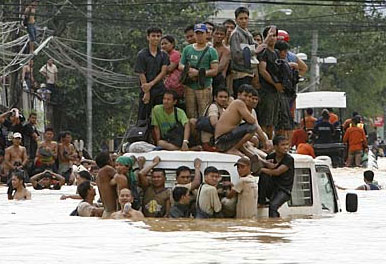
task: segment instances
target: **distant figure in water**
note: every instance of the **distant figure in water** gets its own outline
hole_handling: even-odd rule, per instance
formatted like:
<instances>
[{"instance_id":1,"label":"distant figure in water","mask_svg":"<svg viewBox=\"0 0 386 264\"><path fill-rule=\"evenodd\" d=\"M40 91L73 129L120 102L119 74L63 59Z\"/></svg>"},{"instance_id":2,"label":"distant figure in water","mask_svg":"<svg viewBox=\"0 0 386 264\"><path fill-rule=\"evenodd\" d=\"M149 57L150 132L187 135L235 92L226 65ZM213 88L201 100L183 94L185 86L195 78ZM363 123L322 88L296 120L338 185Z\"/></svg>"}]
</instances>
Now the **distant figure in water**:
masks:
<instances>
[{"instance_id":1,"label":"distant figure in water","mask_svg":"<svg viewBox=\"0 0 386 264\"><path fill-rule=\"evenodd\" d=\"M374 172L369 170L366 170L364 173L364 180L365 184L360 186L355 189L357 190L380 190L380 188L376 182L374 182Z\"/></svg>"},{"instance_id":2,"label":"distant figure in water","mask_svg":"<svg viewBox=\"0 0 386 264\"><path fill-rule=\"evenodd\" d=\"M380 187L374 179L374 172L369 170L366 170L364 173L364 180L365 184L358 186L355 190L378 190L382 189ZM348 188L343 187L336 185L337 188L343 190L347 190Z\"/></svg>"},{"instance_id":3,"label":"distant figure in water","mask_svg":"<svg viewBox=\"0 0 386 264\"><path fill-rule=\"evenodd\" d=\"M144 216L141 211L137 211L131 207L132 202L133 204L134 198L130 190L126 188L122 188L119 194L119 202L121 207L121 211L115 212L111 215L111 218L116 219L129 219L135 221L143 220Z\"/></svg>"},{"instance_id":4,"label":"distant figure in water","mask_svg":"<svg viewBox=\"0 0 386 264\"><path fill-rule=\"evenodd\" d=\"M8 190L8 200L31 200L31 192L26 189L24 181L24 172L20 170L18 170L12 172L11 183Z\"/></svg>"}]
</instances>

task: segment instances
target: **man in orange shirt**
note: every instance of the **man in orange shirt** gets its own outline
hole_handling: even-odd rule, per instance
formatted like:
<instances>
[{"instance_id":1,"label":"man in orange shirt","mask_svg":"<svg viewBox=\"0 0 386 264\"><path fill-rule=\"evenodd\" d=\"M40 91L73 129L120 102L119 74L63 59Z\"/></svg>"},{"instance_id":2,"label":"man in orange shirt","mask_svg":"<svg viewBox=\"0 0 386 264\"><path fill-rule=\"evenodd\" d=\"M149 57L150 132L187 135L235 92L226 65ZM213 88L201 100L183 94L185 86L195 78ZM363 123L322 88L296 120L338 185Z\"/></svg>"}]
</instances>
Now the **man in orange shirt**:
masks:
<instances>
[{"instance_id":1,"label":"man in orange shirt","mask_svg":"<svg viewBox=\"0 0 386 264\"><path fill-rule=\"evenodd\" d=\"M354 164L355 166L359 166L361 165L361 161L362 151L364 150L368 150L366 137L363 129L357 126L361 121L361 119L359 115L358 115L352 118L352 120L353 126L349 127L346 131L343 140L344 143L348 143L348 157L346 162L346 166L351 166L354 160Z\"/></svg>"},{"instance_id":2,"label":"man in orange shirt","mask_svg":"<svg viewBox=\"0 0 386 264\"><path fill-rule=\"evenodd\" d=\"M291 147L296 146L296 149L300 143L306 143L307 141L307 133L304 128L301 128L301 126L299 123L295 123L295 128L296 128L293 132L293 134L291 140Z\"/></svg>"},{"instance_id":3,"label":"man in orange shirt","mask_svg":"<svg viewBox=\"0 0 386 264\"><path fill-rule=\"evenodd\" d=\"M307 130L312 130L314 127L317 120L314 116L313 118L313 109L311 108L307 108L306 111L306 117L301 119L301 127L304 128L304 126L305 126Z\"/></svg>"}]
</instances>

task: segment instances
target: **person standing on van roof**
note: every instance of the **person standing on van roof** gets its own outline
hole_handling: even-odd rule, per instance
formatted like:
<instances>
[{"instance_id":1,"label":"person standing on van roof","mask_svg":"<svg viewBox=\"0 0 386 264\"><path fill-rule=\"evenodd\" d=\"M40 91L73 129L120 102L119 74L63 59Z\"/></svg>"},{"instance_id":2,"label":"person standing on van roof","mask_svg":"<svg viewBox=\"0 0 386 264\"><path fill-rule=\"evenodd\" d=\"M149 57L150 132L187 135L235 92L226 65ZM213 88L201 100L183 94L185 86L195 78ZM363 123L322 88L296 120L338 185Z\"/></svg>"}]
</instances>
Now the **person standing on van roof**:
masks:
<instances>
[{"instance_id":1,"label":"person standing on van roof","mask_svg":"<svg viewBox=\"0 0 386 264\"><path fill-rule=\"evenodd\" d=\"M152 164L145 167L138 173L140 185L144 191L143 203L142 210L145 217L168 217L170 209L170 189L165 187L166 178L165 169L154 168L160 163L160 159L157 155L153 160ZM147 175L152 169L151 178L151 182L148 180Z\"/></svg>"},{"instance_id":2,"label":"person standing on van roof","mask_svg":"<svg viewBox=\"0 0 386 264\"><path fill-rule=\"evenodd\" d=\"M251 174L251 164L249 159L245 158L240 158L235 165L237 168L238 173L240 177L238 182L235 184L227 195L229 199L237 195L236 218L253 218L257 216L257 210L258 188L255 179Z\"/></svg>"},{"instance_id":3,"label":"person standing on van roof","mask_svg":"<svg viewBox=\"0 0 386 264\"><path fill-rule=\"evenodd\" d=\"M357 127L360 122L360 116L358 115L353 118L352 119L352 123L353 125L346 130L343 140L344 143L348 144L348 156L346 164L346 166L349 166L354 165L358 167L361 165L362 152L368 150L367 141L363 128Z\"/></svg>"},{"instance_id":4,"label":"person standing on van roof","mask_svg":"<svg viewBox=\"0 0 386 264\"><path fill-rule=\"evenodd\" d=\"M273 164L268 168L263 168L262 167L258 185L258 193L259 191L258 201L259 205L264 205L266 202L266 198L269 198L269 217L280 217L278 210L281 206L291 198L291 194L294 178L294 160L292 156L288 154L289 146L288 139L279 135L274 137L273 141L275 152L270 154L265 158L268 160L273 160Z\"/></svg>"},{"instance_id":5,"label":"person standing on van roof","mask_svg":"<svg viewBox=\"0 0 386 264\"><path fill-rule=\"evenodd\" d=\"M222 209L222 205L219 198L217 190L217 186L221 177L216 167L210 166L205 169L204 174L204 183L202 183L198 191L197 199L196 204L196 218L212 218L216 217L216 214L220 213L221 209Z\"/></svg>"}]
</instances>

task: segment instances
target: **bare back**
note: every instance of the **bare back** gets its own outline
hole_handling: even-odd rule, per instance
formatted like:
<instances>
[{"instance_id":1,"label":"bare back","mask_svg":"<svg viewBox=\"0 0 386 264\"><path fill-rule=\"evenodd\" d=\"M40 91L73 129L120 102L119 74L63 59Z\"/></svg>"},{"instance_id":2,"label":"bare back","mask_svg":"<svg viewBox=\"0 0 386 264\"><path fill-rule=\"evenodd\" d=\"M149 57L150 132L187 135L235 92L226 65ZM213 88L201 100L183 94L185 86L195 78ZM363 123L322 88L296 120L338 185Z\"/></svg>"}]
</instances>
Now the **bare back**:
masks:
<instances>
[{"instance_id":1,"label":"bare back","mask_svg":"<svg viewBox=\"0 0 386 264\"><path fill-rule=\"evenodd\" d=\"M99 170L96 180L100 196L104 206L104 211L103 218L108 217L112 214L111 213L115 212L117 207L116 204L117 198L117 194L116 187L110 185L110 182L116 173L116 170L112 167L108 165L105 166Z\"/></svg>"},{"instance_id":2,"label":"bare back","mask_svg":"<svg viewBox=\"0 0 386 264\"><path fill-rule=\"evenodd\" d=\"M245 121L249 122L250 124L253 118L255 120L253 123L257 122L255 118L252 115L249 111L246 105L242 100L238 99L236 99L230 104L220 117L220 118L216 125L215 132L215 138L217 138L231 131L240 124L243 119L249 119Z\"/></svg>"}]
</instances>

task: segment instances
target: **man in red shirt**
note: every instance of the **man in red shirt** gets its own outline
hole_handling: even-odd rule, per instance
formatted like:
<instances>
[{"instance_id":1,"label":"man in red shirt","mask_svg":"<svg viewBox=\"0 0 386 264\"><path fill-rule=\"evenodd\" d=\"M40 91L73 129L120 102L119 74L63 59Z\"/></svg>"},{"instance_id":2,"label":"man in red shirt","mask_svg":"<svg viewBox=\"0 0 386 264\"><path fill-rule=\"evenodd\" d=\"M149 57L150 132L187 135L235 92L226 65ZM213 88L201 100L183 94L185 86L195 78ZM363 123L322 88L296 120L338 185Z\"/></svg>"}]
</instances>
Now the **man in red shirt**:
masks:
<instances>
[{"instance_id":1,"label":"man in red shirt","mask_svg":"<svg viewBox=\"0 0 386 264\"><path fill-rule=\"evenodd\" d=\"M296 146L296 149L300 143L306 143L307 141L307 133L304 128L301 128L301 126L299 123L295 123L295 128L296 128L293 132L292 138L291 141L291 147Z\"/></svg>"},{"instance_id":2,"label":"man in red shirt","mask_svg":"<svg viewBox=\"0 0 386 264\"><path fill-rule=\"evenodd\" d=\"M354 165L356 166L360 166L361 164L362 151L364 150L368 150L366 137L363 129L357 126L361 121L361 119L359 115L358 115L352 118L352 120L353 126L349 127L346 131L343 140L344 143L348 143L348 157L346 162L346 166L351 166L354 160Z\"/></svg>"}]
</instances>

